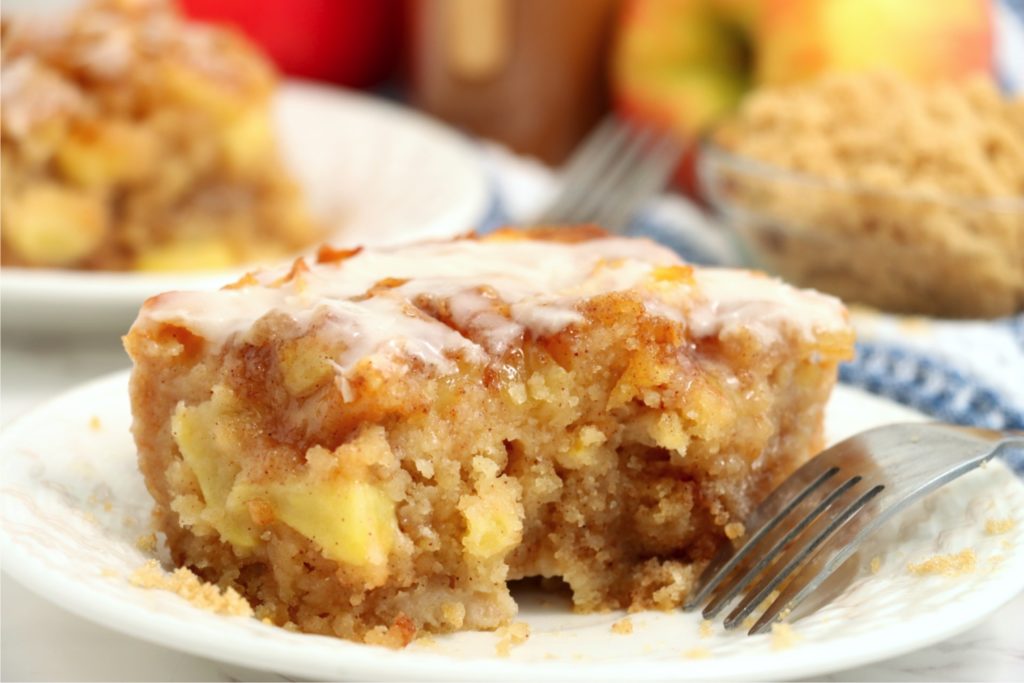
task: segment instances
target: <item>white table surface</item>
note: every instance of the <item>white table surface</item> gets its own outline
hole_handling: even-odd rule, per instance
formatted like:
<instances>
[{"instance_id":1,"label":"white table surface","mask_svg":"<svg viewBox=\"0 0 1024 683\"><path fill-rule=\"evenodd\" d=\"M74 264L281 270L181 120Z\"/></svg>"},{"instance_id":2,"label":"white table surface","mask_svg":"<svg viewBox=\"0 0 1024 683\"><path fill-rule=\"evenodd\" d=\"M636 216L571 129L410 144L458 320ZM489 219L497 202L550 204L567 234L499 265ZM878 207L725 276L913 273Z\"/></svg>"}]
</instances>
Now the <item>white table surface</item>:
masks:
<instances>
[{"instance_id":1,"label":"white table surface","mask_svg":"<svg viewBox=\"0 0 1024 683\"><path fill-rule=\"evenodd\" d=\"M80 619L41 599L4 575L0 587L0 680L139 680L285 680L273 674L239 669L138 641ZM824 679L836 681L935 681L939 680L1024 681L1024 594L1019 595L981 625L943 643L906 656L835 674ZM12 339L6 334L0 345L0 422L5 424L46 399L82 381L130 366L116 338L93 340L75 338L64 341Z\"/></svg>"}]
</instances>

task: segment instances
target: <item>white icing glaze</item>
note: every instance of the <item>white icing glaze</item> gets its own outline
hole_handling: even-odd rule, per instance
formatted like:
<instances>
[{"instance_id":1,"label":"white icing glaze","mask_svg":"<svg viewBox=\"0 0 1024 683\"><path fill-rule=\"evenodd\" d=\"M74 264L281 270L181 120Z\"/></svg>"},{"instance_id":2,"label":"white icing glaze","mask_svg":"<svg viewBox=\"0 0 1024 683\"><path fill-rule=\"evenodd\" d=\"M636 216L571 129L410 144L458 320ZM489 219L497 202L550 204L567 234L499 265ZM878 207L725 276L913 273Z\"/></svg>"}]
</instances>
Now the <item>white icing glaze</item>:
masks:
<instances>
[{"instance_id":1,"label":"white icing glaze","mask_svg":"<svg viewBox=\"0 0 1024 683\"><path fill-rule=\"evenodd\" d=\"M444 372L454 371L453 356L460 353L479 361L504 352L527 332L540 336L553 334L584 320L578 304L598 294L634 289L641 294L648 314L673 319L687 326L692 337L727 336L746 329L767 345L778 342L786 329L809 338L819 332L846 329L846 313L837 299L813 292L798 290L766 276L739 270L695 268L695 288L684 284L659 285L650 275L654 267L683 264L674 253L647 240L604 238L573 244L532 241L465 240L366 250L339 263L307 264L309 269L281 285L273 284L289 273L285 267L257 272L255 285L214 292L172 292L150 300L139 315L136 328L162 322L183 326L217 346L245 337L255 322L270 312L288 316L302 330L317 326L317 333L339 340L336 363L342 378L363 360L377 366L393 366L398 358L413 357ZM414 302L424 299L441 304L464 335L419 310ZM385 279L401 280L379 288L368 298L366 292Z\"/></svg>"}]
</instances>

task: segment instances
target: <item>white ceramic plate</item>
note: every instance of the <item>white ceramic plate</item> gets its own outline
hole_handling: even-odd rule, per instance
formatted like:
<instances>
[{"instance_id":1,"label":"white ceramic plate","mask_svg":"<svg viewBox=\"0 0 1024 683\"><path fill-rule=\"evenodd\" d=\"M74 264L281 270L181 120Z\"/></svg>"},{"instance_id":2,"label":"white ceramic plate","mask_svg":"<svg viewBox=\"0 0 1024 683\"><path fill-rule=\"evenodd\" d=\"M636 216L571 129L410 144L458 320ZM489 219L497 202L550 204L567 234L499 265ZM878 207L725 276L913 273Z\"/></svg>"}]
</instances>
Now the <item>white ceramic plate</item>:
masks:
<instances>
[{"instance_id":1,"label":"white ceramic plate","mask_svg":"<svg viewBox=\"0 0 1024 683\"><path fill-rule=\"evenodd\" d=\"M285 160L301 184L314 215L330 227L329 241L336 244L386 244L419 239L450 237L476 227L488 207L488 189L479 154L455 132L416 113L373 98L337 89L290 81L281 87L276 103L278 134ZM39 332L125 331L144 299L168 289L199 289L220 287L245 270L178 274L107 273L3 268L0 277L4 331Z\"/></svg>"},{"instance_id":2,"label":"white ceramic plate","mask_svg":"<svg viewBox=\"0 0 1024 683\"><path fill-rule=\"evenodd\" d=\"M750 637L716 627L712 636L700 638L698 615L678 612L634 614L632 635L613 634L610 627L622 614L574 615L562 601L520 594L521 618L530 624L532 636L505 658L496 657L497 635L490 633L459 633L396 652L325 637L288 632L251 619L222 617L193 607L173 593L135 588L125 579L148 558L135 545L151 505L135 465L124 372L80 386L20 419L0 436L3 518L2 546L4 570L33 590L77 614L130 635L201 656L256 669L312 678L493 679L513 678L604 679L772 679L822 674L902 654L964 631L1010 599L1024 586L1024 484L998 461L938 491L882 532L863 556L882 560L876 576L865 570L830 605L793 625L802 640L790 649L774 650L770 636ZM852 389L839 387L830 406L828 430L833 439L885 422L923 419L918 414ZM972 548L978 557L978 570L955 578L913 576L905 568L910 560ZM1009 534L986 535L985 521L1019 516ZM698 647L709 657L698 660L683 654Z\"/></svg>"}]
</instances>

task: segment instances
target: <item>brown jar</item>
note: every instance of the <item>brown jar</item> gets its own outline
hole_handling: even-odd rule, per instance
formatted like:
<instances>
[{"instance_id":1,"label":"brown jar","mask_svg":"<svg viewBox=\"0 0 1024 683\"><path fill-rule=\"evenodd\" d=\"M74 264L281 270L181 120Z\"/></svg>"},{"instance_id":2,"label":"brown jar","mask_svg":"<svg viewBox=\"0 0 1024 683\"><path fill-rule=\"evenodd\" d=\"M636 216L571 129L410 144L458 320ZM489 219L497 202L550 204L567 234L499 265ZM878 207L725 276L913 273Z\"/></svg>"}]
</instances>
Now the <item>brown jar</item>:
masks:
<instances>
[{"instance_id":1,"label":"brown jar","mask_svg":"<svg viewBox=\"0 0 1024 683\"><path fill-rule=\"evenodd\" d=\"M504 143L519 153L535 156L549 163L561 163L608 107L607 66L612 28L620 0L410 0L410 72L414 103L430 113L472 133Z\"/></svg>"}]
</instances>

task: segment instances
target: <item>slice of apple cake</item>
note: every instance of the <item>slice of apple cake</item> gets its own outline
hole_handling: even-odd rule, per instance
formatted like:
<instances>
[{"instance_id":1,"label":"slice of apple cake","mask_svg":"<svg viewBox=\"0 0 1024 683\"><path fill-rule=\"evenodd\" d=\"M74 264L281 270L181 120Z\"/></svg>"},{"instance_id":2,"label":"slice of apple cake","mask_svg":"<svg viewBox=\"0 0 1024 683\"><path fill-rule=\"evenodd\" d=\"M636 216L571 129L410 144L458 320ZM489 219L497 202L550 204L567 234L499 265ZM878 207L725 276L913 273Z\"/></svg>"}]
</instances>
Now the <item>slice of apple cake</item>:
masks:
<instances>
[{"instance_id":1,"label":"slice of apple cake","mask_svg":"<svg viewBox=\"0 0 1024 683\"><path fill-rule=\"evenodd\" d=\"M2 261L4 265L111 270L176 270L222 268L268 256L293 253L316 240L318 233L277 152L269 110L276 80L270 65L253 46L231 30L186 22L166 0L93 0L60 20L34 21L30 14L2 24L2 149Z\"/></svg>"},{"instance_id":2,"label":"slice of apple cake","mask_svg":"<svg viewBox=\"0 0 1024 683\"><path fill-rule=\"evenodd\" d=\"M385 249L330 250L286 268L253 273L218 292L170 292L148 300L124 342L135 363L131 391L140 464L174 561L251 599L258 615L308 631L389 644L405 644L415 632L496 628L517 614L507 581L530 576L559 577L570 587L577 610L668 608L681 604L702 565L758 499L822 445L822 414L840 361L852 355L852 333L839 301L747 271L690 267L654 242L609 237L591 228L552 228Z\"/></svg>"}]
</instances>

